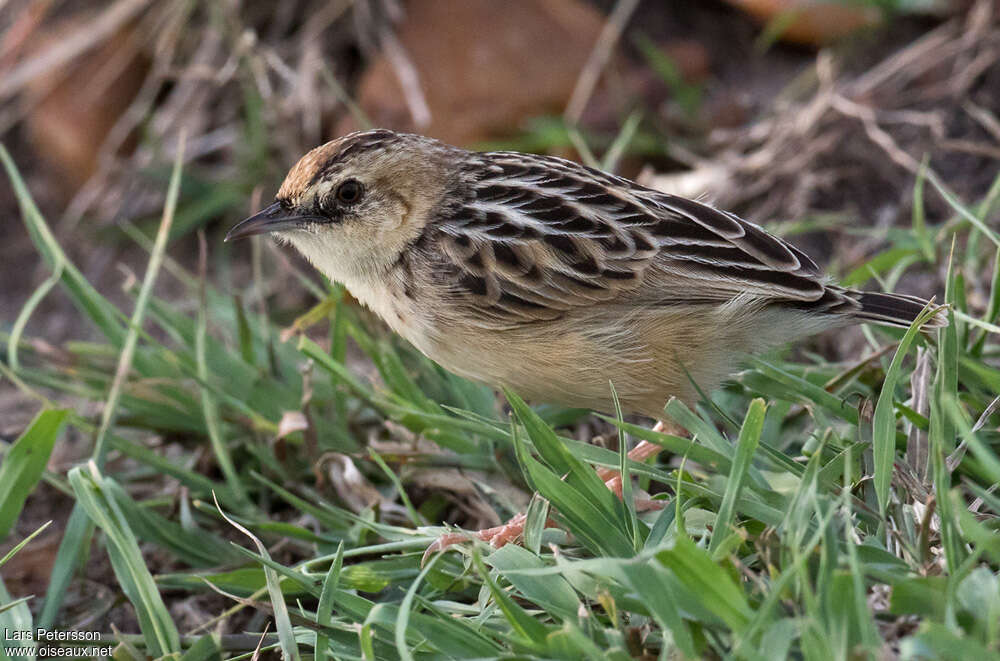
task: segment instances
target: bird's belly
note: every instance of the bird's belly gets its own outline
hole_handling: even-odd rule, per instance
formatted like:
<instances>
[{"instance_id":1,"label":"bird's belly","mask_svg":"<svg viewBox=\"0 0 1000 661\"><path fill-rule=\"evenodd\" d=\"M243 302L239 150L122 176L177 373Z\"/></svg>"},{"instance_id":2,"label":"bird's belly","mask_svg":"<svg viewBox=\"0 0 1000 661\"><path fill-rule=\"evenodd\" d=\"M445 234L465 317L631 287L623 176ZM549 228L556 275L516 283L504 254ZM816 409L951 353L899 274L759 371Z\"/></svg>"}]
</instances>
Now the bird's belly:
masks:
<instances>
[{"instance_id":1,"label":"bird's belly","mask_svg":"<svg viewBox=\"0 0 1000 661\"><path fill-rule=\"evenodd\" d=\"M759 350L776 342L774 319L761 314L753 322L733 317L722 307L658 308L647 314L626 315L594 308L555 320L496 330L472 324L458 315L427 314L427 309L399 293L386 295L386 289L355 284L348 287L355 296L385 320L389 326L427 356L458 375L496 387L504 385L528 400L613 412L612 384L624 412L661 418L664 405L672 396L693 403L701 389L708 393L738 366L744 346Z\"/></svg>"},{"instance_id":2,"label":"bird's belly","mask_svg":"<svg viewBox=\"0 0 1000 661\"><path fill-rule=\"evenodd\" d=\"M676 361L653 349L628 332L617 333L613 338L606 338L582 328L573 328L564 324L546 324L533 328L498 331L449 331L447 341L434 341L424 353L447 369L461 376L494 386L505 386L528 400L613 412L612 383L625 411L644 414L653 417L661 415L663 406L671 396L688 397L689 385Z\"/></svg>"}]
</instances>

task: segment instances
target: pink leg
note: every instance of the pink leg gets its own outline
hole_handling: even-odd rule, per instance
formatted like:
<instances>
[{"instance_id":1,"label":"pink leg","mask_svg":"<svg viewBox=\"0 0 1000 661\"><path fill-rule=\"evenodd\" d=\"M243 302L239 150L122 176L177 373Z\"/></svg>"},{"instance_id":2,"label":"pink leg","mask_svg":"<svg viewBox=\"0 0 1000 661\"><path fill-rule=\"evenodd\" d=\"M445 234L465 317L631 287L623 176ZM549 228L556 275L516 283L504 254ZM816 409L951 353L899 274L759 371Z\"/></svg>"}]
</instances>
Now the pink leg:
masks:
<instances>
[{"instance_id":1,"label":"pink leg","mask_svg":"<svg viewBox=\"0 0 1000 661\"><path fill-rule=\"evenodd\" d=\"M422 564L435 552L446 549L451 546L475 538L490 543L493 548L499 548L516 540L523 534L526 516L523 512L516 515L503 525L478 531L474 533L449 533L441 536L430 545L424 553ZM641 462L657 455L663 449L656 444L643 440L628 453L628 458L634 461ZM621 476L618 470L609 468L598 468L595 472L620 499L622 496L622 485ZM663 503L646 498L635 500L636 510L640 512L662 509ZM664 422L658 421L652 431L663 432L668 429ZM669 432L684 433L671 426Z\"/></svg>"},{"instance_id":2,"label":"pink leg","mask_svg":"<svg viewBox=\"0 0 1000 661\"><path fill-rule=\"evenodd\" d=\"M650 458L654 457L662 451L662 447L651 442L643 440L627 454L628 459L638 462L643 462ZM607 468L595 469L599 477L604 480L609 489L620 498L622 497L622 482L620 473L617 469ZM636 511L641 512L663 509L663 503L646 498L636 498L635 503ZM659 433L672 433L677 434L684 432L673 424L669 426L662 421L657 421L652 430Z\"/></svg>"},{"instance_id":3,"label":"pink leg","mask_svg":"<svg viewBox=\"0 0 1000 661\"><path fill-rule=\"evenodd\" d=\"M467 541L474 538L490 543L493 548L499 548L519 538L523 533L526 520L526 513L519 513L502 525L478 531L474 533L450 533L443 535L429 545L423 556L421 564L423 565L429 557L438 551L446 549L455 544Z\"/></svg>"}]
</instances>

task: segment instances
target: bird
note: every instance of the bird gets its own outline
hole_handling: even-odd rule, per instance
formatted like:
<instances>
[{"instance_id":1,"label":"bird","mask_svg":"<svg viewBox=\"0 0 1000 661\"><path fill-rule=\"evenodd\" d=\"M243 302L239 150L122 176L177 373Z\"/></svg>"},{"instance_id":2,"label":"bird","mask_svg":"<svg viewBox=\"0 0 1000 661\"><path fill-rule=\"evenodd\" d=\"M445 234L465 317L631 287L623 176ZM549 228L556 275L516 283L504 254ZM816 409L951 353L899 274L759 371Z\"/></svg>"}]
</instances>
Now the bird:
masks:
<instances>
[{"instance_id":1,"label":"bird","mask_svg":"<svg viewBox=\"0 0 1000 661\"><path fill-rule=\"evenodd\" d=\"M708 204L651 189L628 179L561 158L508 151L472 152L420 135L375 129L352 133L312 149L291 168L270 205L230 229L225 241L266 233L295 248L323 274L341 284L423 354L457 375L515 392L525 399L613 413L612 384L622 411L663 421L665 404L672 398L691 403L724 381L750 356L819 332L865 322L908 328L926 310L925 329L947 325L943 307L913 296L845 288L832 283L806 253L755 224Z\"/></svg>"}]
</instances>

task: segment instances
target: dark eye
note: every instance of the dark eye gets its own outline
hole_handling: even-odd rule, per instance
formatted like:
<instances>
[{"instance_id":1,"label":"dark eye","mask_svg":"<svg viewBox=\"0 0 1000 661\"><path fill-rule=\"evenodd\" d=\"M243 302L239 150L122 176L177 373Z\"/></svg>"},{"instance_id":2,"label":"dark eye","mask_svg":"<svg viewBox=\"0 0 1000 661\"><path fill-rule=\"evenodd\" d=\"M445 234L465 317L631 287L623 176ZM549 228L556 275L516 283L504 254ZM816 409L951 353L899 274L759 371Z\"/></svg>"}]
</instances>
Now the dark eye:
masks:
<instances>
[{"instance_id":1,"label":"dark eye","mask_svg":"<svg viewBox=\"0 0 1000 661\"><path fill-rule=\"evenodd\" d=\"M346 205L356 204L362 198L363 192L363 187L357 180L349 179L340 184L336 191L336 197L339 202Z\"/></svg>"}]
</instances>

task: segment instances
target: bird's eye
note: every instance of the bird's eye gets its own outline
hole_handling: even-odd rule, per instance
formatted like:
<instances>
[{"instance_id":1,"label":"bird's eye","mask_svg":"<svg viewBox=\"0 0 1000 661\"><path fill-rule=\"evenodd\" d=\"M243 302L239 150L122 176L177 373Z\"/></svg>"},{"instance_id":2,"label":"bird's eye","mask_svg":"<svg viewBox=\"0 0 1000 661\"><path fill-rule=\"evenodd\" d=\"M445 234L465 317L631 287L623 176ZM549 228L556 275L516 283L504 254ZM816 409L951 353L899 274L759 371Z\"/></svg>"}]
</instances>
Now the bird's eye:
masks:
<instances>
[{"instance_id":1,"label":"bird's eye","mask_svg":"<svg viewBox=\"0 0 1000 661\"><path fill-rule=\"evenodd\" d=\"M349 205L357 203L361 198L363 194L363 187L357 180L349 179L339 185L336 191L336 198L341 204Z\"/></svg>"}]
</instances>

